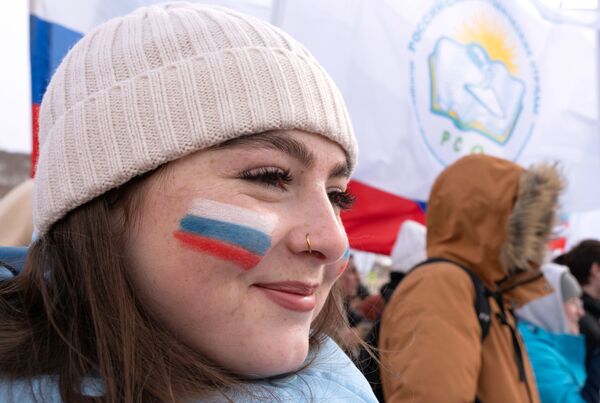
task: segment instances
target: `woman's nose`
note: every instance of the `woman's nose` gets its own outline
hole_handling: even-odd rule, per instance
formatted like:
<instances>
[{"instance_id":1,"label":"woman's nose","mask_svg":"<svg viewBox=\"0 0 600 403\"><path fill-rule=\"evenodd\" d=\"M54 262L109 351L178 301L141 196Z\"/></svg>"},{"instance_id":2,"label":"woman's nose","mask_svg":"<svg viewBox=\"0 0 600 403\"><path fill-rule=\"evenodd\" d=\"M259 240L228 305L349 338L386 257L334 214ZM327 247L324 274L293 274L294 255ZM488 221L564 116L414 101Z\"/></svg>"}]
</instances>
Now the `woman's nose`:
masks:
<instances>
[{"instance_id":1,"label":"woman's nose","mask_svg":"<svg viewBox=\"0 0 600 403\"><path fill-rule=\"evenodd\" d=\"M343 256L347 248L348 242L345 230L338 215L332 206L327 196L323 197L318 197L314 194L310 202L303 203L303 207L297 212L296 217L297 223L291 236L291 246L296 253L305 253L326 261L326 263L337 261Z\"/></svg>"}]
</instances>

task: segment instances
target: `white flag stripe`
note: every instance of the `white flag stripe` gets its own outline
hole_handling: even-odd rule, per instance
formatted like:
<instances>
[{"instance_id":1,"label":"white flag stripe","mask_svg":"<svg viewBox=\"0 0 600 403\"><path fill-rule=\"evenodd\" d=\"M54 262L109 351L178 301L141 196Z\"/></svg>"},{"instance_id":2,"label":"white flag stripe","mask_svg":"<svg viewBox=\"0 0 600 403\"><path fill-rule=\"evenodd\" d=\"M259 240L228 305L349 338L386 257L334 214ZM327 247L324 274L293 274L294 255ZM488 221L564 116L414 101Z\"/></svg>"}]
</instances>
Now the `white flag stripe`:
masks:
<instances>
[{"instance_id":1,"label":"white flag stripe","mask_svg":"<svg viewBox=\"0 0 600 403\"><path fill-rule=\"evenodd\" d=\"M201 217L245 226L258 230L267 234L271 235L278 221L278 216L272 213L258 212L238 206L219 202L207 199L195 199L188 213Z\"/></svg>"}]
</instances>

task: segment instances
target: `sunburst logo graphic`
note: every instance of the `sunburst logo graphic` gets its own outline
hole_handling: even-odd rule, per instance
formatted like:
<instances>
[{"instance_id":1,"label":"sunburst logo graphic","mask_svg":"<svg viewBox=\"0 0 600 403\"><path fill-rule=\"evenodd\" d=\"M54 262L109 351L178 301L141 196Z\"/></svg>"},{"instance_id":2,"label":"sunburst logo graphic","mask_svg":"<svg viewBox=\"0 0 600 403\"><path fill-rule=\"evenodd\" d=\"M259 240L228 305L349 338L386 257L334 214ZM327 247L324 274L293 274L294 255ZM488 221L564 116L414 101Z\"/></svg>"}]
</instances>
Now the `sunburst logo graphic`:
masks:
<instances>
[{"instance_id":1,"label":"sunburst logo graphic","mask_svg":"<svg viewBox=\"0 0 600 403\"><path fill-rule=\"evenodd\" d=\"M496 20L480 13L473 16L472 20L464 24L458 31L455 37L458 41L466 45L468 44L475 43L485 49L491 59L503 63L511 74L515 76L518 74L518 67L516 63L517 54L515 45L508 42L506 32L502 25Z\"/></svg>"},{"instance_id":2,"label":"sunburst logo graphic","mask_svg":"<svg viewBox=\"0 0 600 403\"><path fill-rule=\"evenodd\" d=\"M445 167L461 156L476 153L494 155L509 159L518 158L535 129L541 97L540 77L532 48L528 41L528 31L520 23L529 19L521 7L496 0L476 0L447 2L428 0L431 6L423 9L423 13L408 42L410 93L416 125L421 136L434 158Z\"/></svg>"},{"instance_id":3,"label":"sunburst logo graphic","mask_svg":"<svg viewBox=\"0 0 600 403\"><path fill-rule=\"evenodd\" d=\"M441 37L437 42L434 50L429 58L431 86L431 111L452 121L456 127L462 131L474 131L500 144L505 144L510 138L521 112L524 92L524 84L516 75L518 68L516 61L517 53L514 46L508 43L506 33L498 22L480 14L465 23L455 37Z\"/></svg>"}]
</instances>

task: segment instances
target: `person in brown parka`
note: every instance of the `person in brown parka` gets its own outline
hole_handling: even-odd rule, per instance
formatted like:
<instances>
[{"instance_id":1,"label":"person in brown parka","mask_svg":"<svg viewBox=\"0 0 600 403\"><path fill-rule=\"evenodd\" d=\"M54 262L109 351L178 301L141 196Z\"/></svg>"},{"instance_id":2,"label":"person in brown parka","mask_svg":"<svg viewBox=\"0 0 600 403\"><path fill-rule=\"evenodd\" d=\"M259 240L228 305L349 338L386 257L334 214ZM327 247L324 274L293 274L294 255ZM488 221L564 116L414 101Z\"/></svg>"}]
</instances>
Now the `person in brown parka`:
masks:
<instances>
[{"instance_id":1,"label":"person in brown parka","mask_svg":"<svg viewBox=\"0 0 600 403\"><path fill-rule=\"evenodd\" d=\"M442 172L434 183L428 204L427 225L427 257L447 260L423 265L407 276L394 293L383 314L379 341L382 385L386 402L428 402L538 403L539 399L531 367L510 310L549 293L552 289L539 270L545 256L547 242L553 227L558 197L563 185L561 177L554 166L542 164L526 170L512 162L484 155L472 155L460 159ZM470 269L494 295L489 298L491 321L488 335L482 341L482 330L474 308L475 289L468 273L456 265Z\"/></svg>"}]
</instances>

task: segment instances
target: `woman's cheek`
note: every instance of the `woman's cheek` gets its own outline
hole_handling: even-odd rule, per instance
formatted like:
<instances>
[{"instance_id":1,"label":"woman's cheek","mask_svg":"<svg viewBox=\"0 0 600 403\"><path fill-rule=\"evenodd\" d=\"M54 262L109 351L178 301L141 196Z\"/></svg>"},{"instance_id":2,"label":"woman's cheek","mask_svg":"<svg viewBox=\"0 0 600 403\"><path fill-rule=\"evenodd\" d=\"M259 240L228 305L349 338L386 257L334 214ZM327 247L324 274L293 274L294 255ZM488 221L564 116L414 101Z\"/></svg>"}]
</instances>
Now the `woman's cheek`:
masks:
<instances>
[{"instance_id":1,"label":"woman's cheek","mask_svg":"<svg viewBox=\"0 0 600 403\"><path fill-rule=\"evenodd\" d=\"M335 279L339 278L343 273L346 269L348 265L350 256L350 249L348 245L342 257L339 261L334 264L334 267Z\"/></svg>"},{"instance_id":2,"label":"woman's cheek","mask_svg":"<svg viewBox=\"0 0 600 403\"><path fill-rule=\"evenodd\" d=\"M247 271L257 266L270 248L272 244L272 233L278 221L277 216L270 214L262 214L252 210L238 206L207 199L194 199L189 210L180 220L178 229L174 231L173 236L179 241L180 245L193 250L234 264L242 270Z\"/></svg>"}]
</instances>

